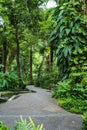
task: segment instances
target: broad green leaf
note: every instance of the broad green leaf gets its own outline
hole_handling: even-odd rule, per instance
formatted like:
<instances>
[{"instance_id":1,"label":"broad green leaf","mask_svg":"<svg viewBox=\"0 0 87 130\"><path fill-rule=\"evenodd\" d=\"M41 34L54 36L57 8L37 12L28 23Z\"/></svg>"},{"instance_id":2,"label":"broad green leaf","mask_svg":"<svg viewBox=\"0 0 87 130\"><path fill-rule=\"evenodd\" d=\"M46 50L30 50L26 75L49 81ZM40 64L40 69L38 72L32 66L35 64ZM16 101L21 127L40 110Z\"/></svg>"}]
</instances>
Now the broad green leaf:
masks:
<instances>
[{"instance_id":1,"label":"broad green leaf","mask_svg":"<svg viewBox=\"0 0 87 130\"><path fill-rule=\"evenodd\" d=\"M69 23L71 29L73 27L74 23L73 21Z\"/></svg>"},{"instance_id":2,"label":"broad green leaf","mask_svg":"<svg viewBox=\"0 0 87 130\"><path fill-rule=\"evenodd\" d=\"M60 33L64 30L65 26L61 26L60 29Z\"/></svg>"},{"instance_id":3,"label":"broad green leaf","mask_svg":"<svg viewBox=\"0 0 87 130\"><path fill-rule=\"evenodd\" d=\"M66 32L67 36L68 36L71 30L70 29L66 29Z\"/></svg>"},{"instance_id":4,"label":"broad green leaf","mask_svg":"<svg viewBox=\"0 0 87 130\"><path fill-rule=\"evenodd\" d=\"M68 56L69 49L67 45L63 50L65 58Z\"/></svg>"},{"instance_id":5,"label":"broad green leaf","mask_svg":"<svg viewBox=\"0 0 87 130\"><path fill-rule=\"evenodd\" d=\"M74 46L76 50L77 52L79 48L79 43L77 41L74 45Z\"/></svg>"}]
</instances>

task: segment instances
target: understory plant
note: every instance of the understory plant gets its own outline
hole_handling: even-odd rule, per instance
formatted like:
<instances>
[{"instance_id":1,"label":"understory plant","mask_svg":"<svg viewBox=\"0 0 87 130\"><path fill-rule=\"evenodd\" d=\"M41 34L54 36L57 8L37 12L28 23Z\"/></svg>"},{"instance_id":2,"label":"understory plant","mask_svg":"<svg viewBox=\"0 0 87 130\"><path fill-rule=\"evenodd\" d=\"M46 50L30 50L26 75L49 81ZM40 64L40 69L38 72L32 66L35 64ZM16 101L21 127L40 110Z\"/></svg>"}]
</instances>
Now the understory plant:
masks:
<instances>
[{"instance_id":1,"label":"understory plant","mask_svg":"<svg viewBox=\"0 0 87 130\"><path fill-rule=\"evenodd\" d=\"M21 121L16 123L15 128L15 130L46 130L44 129L42 124L40 124L36 126L32 119L30 117L29 119L29 123L25 120L27 119L23 119L21 116Z\"/></svg>"},{"instance_id":2,"label":"understory plant","mask_svg":"<svg viewBox=\"0 0 87 130\"><path fill-rule=\"evenodd\" d=\"M6 73L0 72L0 90L6 90L13 89L17 88L18 82L18 77L16 73L14 72L9 72L11 71L7 72L4 72Z\"/></svg>"},{"instance_id":3,"label":"understory plant","mask_svg":"<svg viewBox=\"0 0 87 130\"><path fill-rule=\"evenodd\" d=\"M87 130L87 113L86 111L82 117L83 121L82 126L82 130Z\"/></svg>"},{"instance_id":4,"label":"understory plant","mask_svg":"<svg viewBox=\"0 0 87 130\"><path fill-rule=\"evenodd\" d=\"M46 130L44 129L42 124L40 124L36 126L32 119L30 118L29 117L29 122L26 121L26 119L23 119L21 116L21 121L16 122L15 127L14 125L14 130ZM8 128L1 120L0 122L0 130L10 130L10 128Z\"/></svg>"},{"instance_id":5,"label":"understory plant","mask_svg":"<svg viewBox=\"0 0 87 130\"><path fill-rule=\"evenodd\" d=\"M9 129L1 120L0 123L0 130L9 130Z\"/></svg>"},{"instance_id":6,"label":"understory plant","mask_svg":"<svg viewBox=\"0 0 87 130\"><path fill-rule=\"evenodd\" d=\"M42 72L42 73L39 78L36 78L34 83L36 87L41 87L46 89L50 89L54 88L55 83L56 85L57 79L57 72L56 71L52 72L44 72L46 71Z\"/></svg>"},{"instance_id":7,"label":"understory plant","mask_svg":"<svg viewBox=\"0 0 87 130\"><path fill-rule=\"evenodd\" d=\"M71 73L70 77L67 79L63 81L58 82L56 86L54 91L53 92L52 96L56 98L57 100L58 98L58 104L68 110L72 112L78 113L82 113L86 112L87 108L87 80L86 76L87 78L87 73L85 72L78 72L76 73Z\"/></svg>"}]
</instances>

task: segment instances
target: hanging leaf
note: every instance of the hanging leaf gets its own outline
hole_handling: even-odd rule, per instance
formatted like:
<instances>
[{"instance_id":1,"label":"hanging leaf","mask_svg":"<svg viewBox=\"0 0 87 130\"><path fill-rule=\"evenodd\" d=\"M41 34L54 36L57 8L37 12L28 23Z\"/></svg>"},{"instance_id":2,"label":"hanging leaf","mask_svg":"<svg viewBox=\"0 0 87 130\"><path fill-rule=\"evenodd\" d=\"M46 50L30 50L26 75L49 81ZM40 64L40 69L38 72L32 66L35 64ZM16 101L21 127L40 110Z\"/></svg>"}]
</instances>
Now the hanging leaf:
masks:
<instances>
[{"instance_id":1,"label":"hanging leaf","mask_svg":"<svg viewBox=\"0 0 87 130\"><path fill-rule=\"evenodd\" d=\"M67 57L68 53L68 48L66 46L63 50L65 58Z\"/></svg>"},{"instance_id":2,"label":"hanging leaf","mask_svg":"<svg viewBox=\"0 0 87 130\"><path fill-rule=\"evenodd\" d=\"M60 33L62 33L63 29L64 31L65 26L61 26L60 29Z\"/></svg>"}]
</instances>

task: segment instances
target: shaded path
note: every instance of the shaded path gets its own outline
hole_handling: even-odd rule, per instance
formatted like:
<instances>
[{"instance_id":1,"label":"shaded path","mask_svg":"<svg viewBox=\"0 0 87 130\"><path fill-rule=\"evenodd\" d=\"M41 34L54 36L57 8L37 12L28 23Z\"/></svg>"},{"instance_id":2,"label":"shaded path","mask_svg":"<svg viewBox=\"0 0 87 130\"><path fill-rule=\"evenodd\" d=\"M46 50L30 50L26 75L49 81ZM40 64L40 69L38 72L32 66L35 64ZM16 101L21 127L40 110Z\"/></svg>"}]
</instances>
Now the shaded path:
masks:
<instances>
[{"instance_id":1,"label":"shaded path","mask_svg":"<svg viewBox=\"0 0 87 130\"><path fill-rule=\"evenodd\" d=\"M46 130L80 130L81 128L82 120L81 122L81 117L80 115L72 114L68 112L67 112L60 107L56 105L56 100L51 98L51 93L47 90L39 88L35 88L34 86L28 86L29 89L36 91L36 93L32 93L22 94L17 99L10 101L6 103L0 104L0 120L2 120L7 124L10 126L12 126L13 125L15 120L19 120L20 119L19 116L22 115L24 116L22 117L28 118L30 115L35 122L36 123L43 123Z\"/></svg>"}]
</instances>

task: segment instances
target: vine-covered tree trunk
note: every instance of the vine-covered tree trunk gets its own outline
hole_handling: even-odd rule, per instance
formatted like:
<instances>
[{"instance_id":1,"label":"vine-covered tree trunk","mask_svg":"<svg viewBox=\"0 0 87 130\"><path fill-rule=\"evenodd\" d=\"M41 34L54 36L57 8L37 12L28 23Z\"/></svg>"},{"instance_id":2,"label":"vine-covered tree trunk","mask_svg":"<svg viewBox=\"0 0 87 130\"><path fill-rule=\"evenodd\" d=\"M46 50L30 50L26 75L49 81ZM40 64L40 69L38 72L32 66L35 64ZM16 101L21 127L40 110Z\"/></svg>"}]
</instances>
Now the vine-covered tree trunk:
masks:
<instances>
[{"instance_id":1,"label":"vine-covered tree trunk","mask_svg":"<svg viewBox=\"0 0 87 130\"><path fill-rule=\"evenodd\" d=\"M32 45L30 45L30 78L29 82L32 86L33 82L32 70L32 66L33 62L32 53Z\"/></svg>"},{"instance_id":2,"label":"vine-covered tree trunk","mask_svg":"<svg viewBox=\"0 0 87 130\"><path fill-rule=\"evenodd\" d=\"M7 40L6 35L4 38L3 36L2 45L2 63L3 67L2 70L4 74L6 71L6 67L7 55ZM4 25L3 31L6 32L6 27Z\"/></svg>"},{"instance_id":3,"label":"vine-covered tree trunk","mask_svg":"<svg viewBox=\"0 0 87 130\"><path fill-rule=\"evenodd\" d=\"M15 48L11 48L11 50L10 55L8 59L9 61L7 65L7 68L8 70L11 65L16 55L16 49Z\"/></svg>"}]
</instances>

